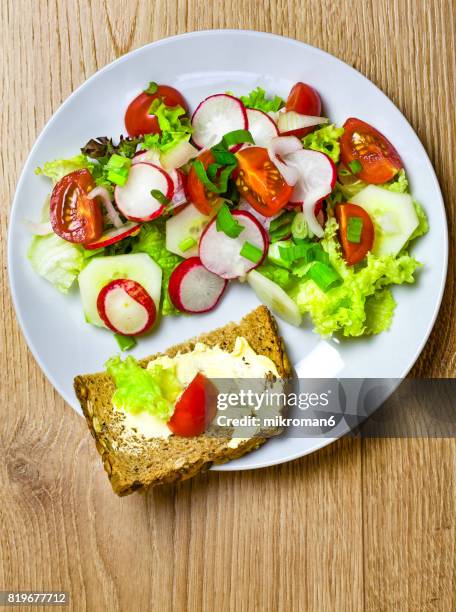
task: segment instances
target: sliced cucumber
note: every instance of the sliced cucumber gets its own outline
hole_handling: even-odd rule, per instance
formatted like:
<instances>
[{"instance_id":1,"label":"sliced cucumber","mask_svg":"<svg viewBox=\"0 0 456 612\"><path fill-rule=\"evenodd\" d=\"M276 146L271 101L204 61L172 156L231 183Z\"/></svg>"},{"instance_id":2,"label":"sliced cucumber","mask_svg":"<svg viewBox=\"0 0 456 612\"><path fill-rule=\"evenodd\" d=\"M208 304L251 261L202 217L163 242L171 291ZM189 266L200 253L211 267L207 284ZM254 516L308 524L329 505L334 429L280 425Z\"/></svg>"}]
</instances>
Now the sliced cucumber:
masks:
<instances>
[{"instance_id":1,"label":"sliced cucumber","mask_svg":"<svg viewBox=\"0 0 456 612\"><path fill-rule=\"evenodd\" d=\"M202 214L198 210L192 203L184 209L166 222L166 248L171 252L185 258L193 257L198 255L198 247L199 239L203 230L210 221L210 217ZM180 247L190 238L194 241L194 245L183 252Z\"/></svg>"},{"instance_id":2,"label":"sliced cucumber","mask_svg":"<svg viewBox=\"0 0 456 612\"><path fill-rule=\"evenodd\" d=\"M78 279L84 313L87 321L95 326L106 327L98 314L97 305L97 298L102 288L112 281L118 279L128 279L136 281L147 291L154 301L157 311L160 303L162 272L161 268L156 264L150 256L144 253L131 254L93 258L80 274Z\"/></svg>"},{"instance_id":3,"label":"sliced cucumber","mask_svg":"<svg viewBox=\"0 0 456 612\"><path fill-rule=\"evenodd\" d=\"M375 239L372 251L373 255L396 255L401 249L418 226L419 222L413 203L412 198L409 194L396 193L374 185L368 185L349 201L360 206L368 212L374 224L375 230Z\"/></svg>"},{"instance_id":4,"label":"sliced cucumber","mask_svg":"<svg viewBox=\"0 0 456 612\"><path fill-rule=\"evenodd\" d=\"M256 294L260 301L264 304L279 317L291 324L298 327L301 323L302 317L296 304L281 287L255 270L251 270L247 275L247 281Z\"/></svg>"}]
</instances>

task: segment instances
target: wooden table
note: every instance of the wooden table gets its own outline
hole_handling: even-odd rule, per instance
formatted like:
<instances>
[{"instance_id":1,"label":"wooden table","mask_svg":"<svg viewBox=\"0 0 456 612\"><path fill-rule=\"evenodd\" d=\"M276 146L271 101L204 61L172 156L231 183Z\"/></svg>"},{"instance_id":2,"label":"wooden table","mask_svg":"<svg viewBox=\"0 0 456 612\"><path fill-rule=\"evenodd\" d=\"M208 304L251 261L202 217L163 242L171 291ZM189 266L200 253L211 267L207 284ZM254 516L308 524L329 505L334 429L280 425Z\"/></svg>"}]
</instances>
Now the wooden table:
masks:
<instances>
[{"instance_id":1,"label":"wooden table","mask_svg":"<svg viewBox=\"0 0 456 612\"><path fill-rule=\"evenodd\" d=\"M58 396L36 365L17 326L7 287L6 260L2 261L1 336L2 382L0 389L2 424L0 438L1 544L0 589L59 589L71 591L73 610L271 610L275 611L456 610L455 577L456 541L456 443L450 439L343 440L312 456L275 468L245 473L211 473L179 486L154 490L147 495L118 499L112 494L84 422ZM416 130L436 167L447 205L450 235L454 236L456 190L455 185L456 10L454 0L266 0L254 2L231 0L218 4L193 0L121 1L99 0L1 0L1 34L2 110L0 117L2 180L0 184L2 247L5 255L8 209L22 165L39 131L64 99L91 74L115 58L146 43L173 34L208 28L252 28L290 36L327 50L366 74L397 104ZM452 247L447 290L438 323L414 370L414 375L452 377L455 373L454 251Z\"/></svg>"}]
</instances>

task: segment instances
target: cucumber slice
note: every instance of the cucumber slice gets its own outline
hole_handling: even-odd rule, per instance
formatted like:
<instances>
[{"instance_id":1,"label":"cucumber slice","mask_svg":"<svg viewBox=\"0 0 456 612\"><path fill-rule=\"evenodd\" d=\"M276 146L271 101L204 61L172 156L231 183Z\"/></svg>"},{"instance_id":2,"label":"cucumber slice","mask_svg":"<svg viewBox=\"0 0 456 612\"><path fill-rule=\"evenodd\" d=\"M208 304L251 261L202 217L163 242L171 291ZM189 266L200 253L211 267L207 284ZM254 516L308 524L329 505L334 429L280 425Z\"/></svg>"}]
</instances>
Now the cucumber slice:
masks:
<instances>
[{"instance_id":1,"label":"cucumber slice","mask_svg":"<svg viewBox=\"0 0 456 612\"><path fill-rule=\"evenodd\" d=\"M392 192L384 188L373 185L368 185L349 201L360 206L368 212L374 224L375 230L375 239L372 251L373 255L395 255L399 252L418 226L419 222L413 203L412 197L408 194Z\"/></svg>"},{"instance_id":2,"label":"cucumber slice","mask_svg":"<svg viewBox=\"0 0 456 612\"><path fill-rule=\"evenodd\" d=\"M190 258L198 255L198 243L203 230L210 221L210 217L202 214L198 210L192 203L184 209L166 222L166 247L169 251L178 255L184 258ZM189 238L193 239L195 242L194 246L184 251L183 252L179 246Z\"/></svg>"},{"instance_id":3,"label":"cucumber slice","mask_svg":"<svg viewBox=\"0 0 456 612\"><path fill-rule=\"evenodd\" d=\"M255 270L251 270L247 275L247 281L260 300L265 305L280 318L297 327L301 325L302 317L296 304L281 287Z\"/></svg>"},{"instance_id":4,"label":"cucumber slice","mask_svg":"<svg viewBox=\"0 0 456 612\"><path fill-rule=\"evenodd\" d=\"M98 313L97 306L97 298L102 288L112 281L118 279L128 279L138 282L149 294L153 300L158 312L160 301L162 273L161 269L150 256L144 253L138 253L104 257L97 257L91 260L79 275L78 279L83 309L87 322L100 327L106 327Z\"/></svg>"}]
</instances>

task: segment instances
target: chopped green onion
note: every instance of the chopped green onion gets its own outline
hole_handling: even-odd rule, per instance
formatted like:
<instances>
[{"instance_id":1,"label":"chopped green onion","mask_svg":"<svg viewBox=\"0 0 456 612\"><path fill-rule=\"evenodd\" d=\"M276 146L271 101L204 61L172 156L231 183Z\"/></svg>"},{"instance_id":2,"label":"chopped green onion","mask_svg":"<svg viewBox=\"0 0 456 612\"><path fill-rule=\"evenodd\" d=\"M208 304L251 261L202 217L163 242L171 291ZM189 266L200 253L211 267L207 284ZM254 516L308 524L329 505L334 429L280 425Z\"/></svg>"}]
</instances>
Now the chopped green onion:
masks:
<instances>
[{"instance_id":1,"label":"chopped green onion","mask_svg":"<svg viewBox=\"0 0 456 612\"><path fill-rule=\"evenodd\" d=\"M208 176L205 168L200 159L196 159L193 163L196 173L198 177L203 184L208 190L218 194L226 192L228 184L228 180L235 167L234 165L226 166L220 173L218 178L219 184L215 184Z\"/></svg>"},{"instance_id":2,"label":"chopped green onion","mask_svg":"<svg viewBox=\"0 0 456 612\"><path fill-rule=\"evenodd\" d=\"M314 261L314 250L315 244L310 242L303 242L297 245L295 243L285 247L283 246L279 246L279 251L280 255L284 261L293 262L300 259L304 259L306 263Z\"/></svg>"},{"instance_id":3,"label":"chopped green onion","mask_svg":"<svg viewBox=\"0 0 456 612\"><path fill-rule=\"evenodd\" d=\"M213 156L216 163L223 165L230 165L232 164L237 165L237 160L234 154L226 150L226 149L221 142L219 145L212 147L211 152Z\"/></svg>"},{"instance_id":4,"label":"chopped green onion","mask_svg":"<svg viewBox=\"0 0 456 612\"><path fill-rule=\"evenodd\" d=\"M235 130L224 135L222 142L227 149L232 146L238 144L248 143L255 144L252 136L250 131L241 129L242 130Z\"/></svg>"},{"instance_id":5,"label":"chopped green onion","mask_svg":"<svg viewBox=\"0 0 456 612\"><path fill-rule=\"evenodd\" d=\"M272 220L269 226L269 231L273 231L282 226L285 225L289 224L292 220L294 216L294 212L285 212L278 217Z\"/></svg>"},{"instance_id":6,"label":"chopped green onion","mask_svg":"<svg viewBox=\"0 0 456 612\"><path fill-rule=\"evenodd\" d=\"M337 272L331 267L318 261L313 263L307 272L307 277L315 282L322 291L326 292L338 285L342 282L342 280Z\"/></svg>"},{"instance_id":7,"label":"chopped green onion","mask_svg":"<svg viewBox=\"0 0 456 612\"><path fill-rule=\"evenodd\" d=\"M122 156L117 154L113 154L110 158L106 165L106 169L108 170L107 179L113 183L120 186L124 186L128 178L129 171L132 163L131 159Z\"/></svg>"},{"instance_id":8,"label":"chopped green onion","mask_svg":"<svg viewBox=\"0 0 456 612\"><path fill-rule=\"evenodd\" d=\"M222 167L222 165L218 163L213 163L208 166L206 171L208 176L210 180L214 180L216 177L218 172Z\"/></svg>"},{"instance_id":9,"label":"chopped green onion","mask_svg":"<svg viewBox=\"0 0 456 612\"><path fill-rule=\"evenodd\" d=\"M271 244L272 243L282 240L287 237L291 234L291 223L286 224L288 225L283 225L272 231L269 231L269 236Z\"/></svg>"},{"instance_id":10,"label":"chopped green onion","mask_svg":"<svg viewBox=\"0 0 456 612\"><path fill-rule=\"evenodd\" d=\"M178 244L180 251L185 252L194 247L197 243L195 239L191 237L188 237L184 239Z\"/></svg>"},{"instance_id":11,"label":"chopped green onion","mask_svg":"<svg viewBox=\"0 0 456 612\"><path fill-rule=\"evenodd\" d=\"M148 86L144 91L144 93L150 94L152 95L156 93L158 89L158 86L156 82L150 82Z\"/></svg>"},{"instance_id":12,"label":"chopped green onion","mask_svg":"<svg viewBox=\"0 0 456 612\"><path fill-rule=\"evenodd\" d=\"M263 251L259 248L252 244L246 241L241 248L240 255L245 258L254 263L258 263L262 259L263 255Z\"/></svg>"},{"instance_id":13,"label":"chopped green onion","mask_svg":"<svg viewBox=\"0 0 456 612\"><path fill-rule=\"evenodd\" d=\"M114 336L119 346L122 351L127 351L134 347L137 343L134 337L130 336L126 336L116 333Z\"/></svg>"},{"instance_id":14,"label":"chopped green onion","mask_svg":"<svg viewBox=\"0 0 456 612\"><path fill-rule=\"evenodd\" d=\"M224 203L220 208L217 215L216 222L216 227L217 231L221 231L231 238L237 238L245 228L241 225L231 213L229 207Z\"/></svg>"},{"instance_id":15,"label":"chopped green onion","mask_svg":"<svg viewBox=\"0 0 456 612\"><path fill-rule=\"evenodd\" d=\"M171 202L170 201L161 191L157 189L153 189L150 193L159 203L165 206L169 204Z\"/></svg>"},{"instance_id":16,"label":"chopped green onion","mask_svg":"<svg viewBox=\"0 0 456 612\"><path fill-rule=\"evenodd\" d=\"M362 166L361 162L357 159L350 161L348 165L350 169L353 174L356 174L362 171Z\"/></svg>"},{"instance_id":17,"label":"chopped green onion","mask_svg":"<svg viewBox=\"0 0 456 612\"><path fill-rule=\"evenodd\" d=\"M291 232L294 239L302 239L313 238L314 234L310 229L306 220L305 216L303 212L298 212L295 216L291 225Z\"/></svg>"},{"instance_id":18,"label":"chopped green onion","mask_svg":"<svg viewBox=\"0 0 456 612\"><path fill-rule=\"evenodd\" d=\"M347 240L352 243L360 243L362 234L363 226L363 218L359 217L352 216L348 218L347 230L346 232Z\"/></svg>"}]
</instances>

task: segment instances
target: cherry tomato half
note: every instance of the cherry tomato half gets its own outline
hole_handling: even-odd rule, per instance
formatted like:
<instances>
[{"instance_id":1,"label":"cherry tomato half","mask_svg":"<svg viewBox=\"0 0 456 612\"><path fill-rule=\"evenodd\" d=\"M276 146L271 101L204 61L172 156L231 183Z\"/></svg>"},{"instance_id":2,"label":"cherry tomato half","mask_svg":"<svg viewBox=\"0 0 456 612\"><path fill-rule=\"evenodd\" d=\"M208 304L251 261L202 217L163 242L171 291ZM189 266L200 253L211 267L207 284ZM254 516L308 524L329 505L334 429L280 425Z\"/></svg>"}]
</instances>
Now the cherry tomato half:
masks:
<instances>
[{"instance_id":1,"label":"cherry tomato half","mask_svg":"<svg viewBox=\"0 0 456 612\"><path fill-rule=\"evenodd\" d=\"M344 125L344 133L340 139L341 151L341 161L348 169L350 163L357 160L361 165L361 170L355 173L358 178L368 183L375 184L382 184L392 179L403 166L400 156L392 144L376 129L364 121L354 118L348 118Z\"/></svg>"},{"instance_id":2,"label":"cherry tomato half","mask_svg":"<svg viewBox=\"0 0 456 612\"><path fill-rule=\"evenodd\" d=\"M167 424L171 431L177 435L187 437L196 436L202 434L214 418L216 411L216 405L217 389L210 380L205 377L202 373L198 373L190 383L176 403L174 412Z\"/></svg>"},{"instance_id":3,"label":"cherry tomato half","mask_svg":"<svg viewBox=\"0 0 456 612\"><path fill-rule=\"evenodd\" d=\"M92 242L101 237L103 230L103 218L100 204L97 198L91 199L87 197L88 192L96 186L88 169L80 169L72 172L63 177L54 187L50 200L50 220L54 232L68 242L85 244Z\"/></svg>"},{"instance_id":4,"label":"cherry tomato half","mask_svg":"<svg viewBox=\"0 0 456 612\"><path fill-rule=\"evenodd\" d=\"M158 120L154 115L150 115L148 111L153 101L158 98L162 98L165 105L170 107L181 106L188 112L188 107L186 102L182 95L175 88L165 85L158 85L155 93L151 94L143 92L136 97L128 106L125 116L125 126L129 136L135 137L151 133L160 133L160 129Z\"/></svg>"},{"instance_id":5,"label":"cherry tomato half","mask_svg":"<svg viewBox=\"0 0 456 612\"><path fill-rule=\"evenodd\" d=\"M285 107L286 111L293 111L302 115L319 116L321 115L321 100L319 95L314 88L302 82L299 82L294 85L289 94ZM316 129L313 127L309 127L290 131L286 135L294 135L300 138Z\"/></svg>"},{"instance_id":6,"label":"cherry tomato half","mask_svg":"<svg viewBox=\"0 0 456 612\"><path fill-rule=\"evenodd\" d=\"M203 215L209 215L215 211L221 201L220 197L215 193L208 191L200 180L192 164L192 166L188 175L186 189L189 199ZM198 156L206 170L209 165L215 161L211 151L205 151Z\"/></svg>"},{"instance_id":7,"label":"cherry tomato half","mask_svg":"<svg viewBox=\"0 0 456 612\"><path fill-rule=\"evenodd\" d=\"M348 265L353 265L363 260L366 255L372 248L374 241L375 233L372 221L368 213L361 207L355 204L349 203L336 204L335 210L335 214L339 227L339 238L342 248L343 255ZM360 240L359 242L349 242L347 234L347 230L350 218L360 218L363 222Z\"/></svg>"},{"instance_id":8,"label":"cherry tomato half","mask_svg":"<svg viewBox=\"0 0 456 612\"><path fill-rule=\"evenodd\" d=\"M236 184L241 195L259 212L265 216L272 216L284 207L290 199L293 188L286 183L279 171L270 159L267 149L259 147L248 147L235 154L238 161L238 168L236 174Z\"/></svg>"}]
</instances>

